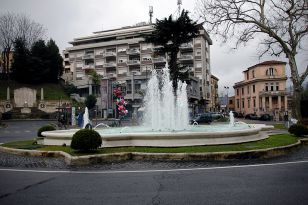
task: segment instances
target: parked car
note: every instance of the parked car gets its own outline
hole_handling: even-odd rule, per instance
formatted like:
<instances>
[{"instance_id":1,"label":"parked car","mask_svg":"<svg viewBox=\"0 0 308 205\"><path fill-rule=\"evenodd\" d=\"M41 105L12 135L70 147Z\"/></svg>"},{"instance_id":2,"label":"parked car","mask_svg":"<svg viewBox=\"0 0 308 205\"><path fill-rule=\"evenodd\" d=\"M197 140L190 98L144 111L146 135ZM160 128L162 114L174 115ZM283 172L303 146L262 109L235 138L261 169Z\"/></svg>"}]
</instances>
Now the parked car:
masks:
<instances>
[{"instance_id":1,"label":"parked car","mask_svg":"<svg viewBox=\"0 0 308 205\"><path fill-rule=\"evenodd\" d=\"M259 116L255 114L251 113L246 115L245 114L245 119L256 120L260 119L259 118Z\"/></svg>"},{"instance_id":2,"label":"parked car","mask_svg":"<svg viewBox=\"0 0 308 205\"><path fill-rule=\"evenodd\" d=\"M262 114L259 119L259 120L266 121L271 121L272 120L272 116L268 114Z\"/></svg>"},{"instance_id":3,"label":"parked car","mask_svg":"<svg viewBox=\"0 0 308 205\"><path fill-rule=\"evenodd\" d=\"M214 113L211 113L212 120L218 120L225 117L224 116L224 115L220 113L216 112L212 112Z\"/></svg>"},{"instance_id":4,"label":"parked car","mask_svg":"<svg viewBox=\"0 0 308 205\"><path fill-rule=\"evenodd\" d=\"M201 113L203 114L198 114L197 117L190 121L190 124L194 124L192 123L197 122L199 124L211 123L213 121L211 113Z\"/></svg>"},{"instance_id":5,"label":"parked car","mask_svg":"<svg viewBox=\"0 0 308 205\"><path fill-rule=\"evenodd\" d=\"M245 116L241 113L240 113L233 111L233 114L235 118L242 118Z\"/></svg>"}]
</instances>

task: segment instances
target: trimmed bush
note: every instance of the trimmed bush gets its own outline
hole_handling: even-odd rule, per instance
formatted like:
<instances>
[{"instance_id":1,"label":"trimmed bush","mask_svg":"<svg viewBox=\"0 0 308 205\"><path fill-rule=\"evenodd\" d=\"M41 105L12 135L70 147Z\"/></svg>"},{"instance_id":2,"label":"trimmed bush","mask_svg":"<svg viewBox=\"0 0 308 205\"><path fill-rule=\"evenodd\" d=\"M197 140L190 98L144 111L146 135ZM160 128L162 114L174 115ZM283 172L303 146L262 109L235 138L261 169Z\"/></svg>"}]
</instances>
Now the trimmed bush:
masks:
<instances>
[{"instance_id":1,"label":"trimmed bush","mask_svg":"<svg viewBox=\"0 0 308 205\"><path fill-rule=\"evenodd\" d=\"M289 129L288 128L289 133L293 134L298 137L302 137L304 135L308 135L308 128L305 126L301 124L293 124L295 125L291 125Z\"/></svg>"},{"instance_id":2,"label":"trimmed bush","mask_svg":"<svg viewBox=\"0 0 308 205\"><path fill-rule=\"evenodd\" d=\"M41 135L42 132L47 131L52 131L57 129L53 126L51 125L45 125L40 128L39 129L37 133L37 136L40 137L45 137Z\"/></svg>"},{"instance_id":3,"label":"trimmed bush","mask_svg":"<svg viewBox=\"0 0 308 205\"><path fill-rule=\"evenodd\" d=\"M101 146L102 145L102 141L101 137L99 133L93 130L89 129L82 129L78 131L73 135L73 136L71 144L71 148L74 149L84 151L95 150Z\"/></svg>"}]
</instances>

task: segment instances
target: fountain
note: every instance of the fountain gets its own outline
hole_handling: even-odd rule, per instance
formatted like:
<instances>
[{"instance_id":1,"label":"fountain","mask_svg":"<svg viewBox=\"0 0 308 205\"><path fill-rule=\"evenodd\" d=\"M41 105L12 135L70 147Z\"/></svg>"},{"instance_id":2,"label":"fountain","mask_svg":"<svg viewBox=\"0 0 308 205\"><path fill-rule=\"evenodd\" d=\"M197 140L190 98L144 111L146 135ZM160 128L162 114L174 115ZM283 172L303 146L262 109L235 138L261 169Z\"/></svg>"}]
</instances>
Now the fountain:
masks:
<instances>
[{"instance_id":1,"label":"fountain","mask_svg":"<svg viewBox=\"0 0 308 205\"><path fill-rule=\"evenodd\" d=\"M83 129L88 125L86 124L91 124L89 118L89 114L87 106L85 109L85 112L83 116Z\"/></svg>"},{"instance_id":2,"label":"fountain","mask_svg":"<svg viewBox=\"0 0 308 205\"><path fill-rule=\"evenodd\" d=\"M175 147L184 146L206 145L239 143L259 140L267 138L261 130L274 128L272 126L260 125L249 125L245 123L235 123L233 113L230 111L230 122L225 124L209 125L199 125L197 124L189 125L188 112L188 105L186 88L187 86L185 82L178 82L177 95L173 93L172 83L169 78L169 71L167 65L160 74L156 70L152 70L152 76L148 83L147 92L144 100L145 106L144 121L142 126L123 127L117 128L112 128L105 126L98 126L94 128L102 137L103 147L139 146ZM44 131L41 135L45 136L43 144L48 145L55 145L70 144L73 134L79 129L73 129L69 130ZM89 123L88 110L86 107L84 118L84 126Z\"/></svg>"}]
</instances>

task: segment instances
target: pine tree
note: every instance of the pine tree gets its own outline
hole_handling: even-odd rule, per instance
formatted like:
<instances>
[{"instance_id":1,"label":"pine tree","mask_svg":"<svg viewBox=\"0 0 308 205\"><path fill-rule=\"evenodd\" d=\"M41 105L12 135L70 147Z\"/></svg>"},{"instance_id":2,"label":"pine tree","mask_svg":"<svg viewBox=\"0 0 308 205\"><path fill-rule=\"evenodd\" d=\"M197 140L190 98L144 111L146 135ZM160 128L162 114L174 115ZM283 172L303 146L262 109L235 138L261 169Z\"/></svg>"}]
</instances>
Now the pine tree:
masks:
<instances>
[{"instance_id":1,"label":"pine tree","mask_svg":"<svg viewBox=\"0 0 308 205\"><path fill-rule=\"evenodd\" d=\"M50 82L57 83L59 78L63 73L63 59L59 53L59 49L54 40L50 39L47 43L48 56L48 60L49 60L47 65L49 72L48 81Z\"/></svg>"}]
</instances>

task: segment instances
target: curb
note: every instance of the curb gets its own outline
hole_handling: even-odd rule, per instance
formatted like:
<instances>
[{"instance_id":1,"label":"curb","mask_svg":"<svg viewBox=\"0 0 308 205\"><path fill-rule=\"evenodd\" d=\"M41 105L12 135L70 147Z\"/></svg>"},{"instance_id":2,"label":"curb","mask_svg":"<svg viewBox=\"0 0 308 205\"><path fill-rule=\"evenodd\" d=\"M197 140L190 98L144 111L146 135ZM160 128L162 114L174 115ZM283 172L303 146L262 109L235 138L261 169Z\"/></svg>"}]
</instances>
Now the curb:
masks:
<instances>
[{"instance_id":1,"label":"curb","mask_svg":"<svg viewBox=\"0 0 308 205\"><path fill-rule=\"evenodd\" d=\"M172 161L191 161L212 160L219 161L237 159L263 159L286 155L294 150L299 148L303 145L308 145L308 139L299 139L296 143L289 145L279 147L263 149L256 150L242 151L219 152L209 153L148 153L130 152L124 153L104 154L81 156L72 156L66 152L60 151L46 151L30 150L9 148L0 146L0 151L8 153L13 154L24 156L49 157L64 158L67 165L89 165L110 162L130 160L153 160L157 161L161 160Z\"/></svg>"}]
</instances>

